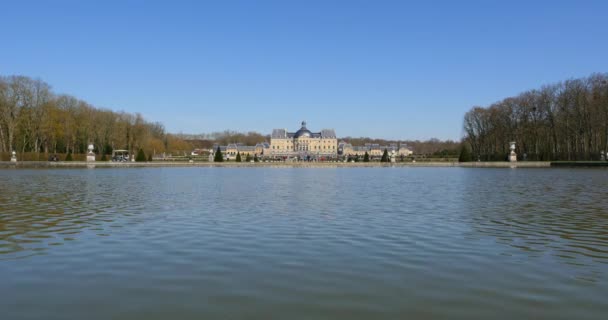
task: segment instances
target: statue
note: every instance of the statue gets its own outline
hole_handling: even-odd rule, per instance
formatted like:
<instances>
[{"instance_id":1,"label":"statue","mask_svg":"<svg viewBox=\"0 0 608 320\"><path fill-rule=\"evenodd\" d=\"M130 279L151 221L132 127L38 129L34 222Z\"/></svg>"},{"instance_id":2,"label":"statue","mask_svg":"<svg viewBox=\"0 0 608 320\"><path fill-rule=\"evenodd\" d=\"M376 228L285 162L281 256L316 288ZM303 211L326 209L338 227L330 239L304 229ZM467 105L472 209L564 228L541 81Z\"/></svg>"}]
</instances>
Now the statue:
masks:
<instances>
[{"instance_id":1,"label":"statue","mask_svg":"<svg viewBox=\"0 0 608 320\"><path fill-rule=\"evenodd\" d=\"M93 153L94 148L93 144L89 144L88 146L88 150L86 158L87 163L88 162L95 162L95 156L94 151Z\"/></svg>"},{"instance_id":2,"label":"statue","mask_svg":"<svg viewBox=\"0 0 608 320\"><path fill-rule=\"evenodd\" d=\"M10 162L14 162L16 163L17 161L16 152L14 151L12 151Z\"/></svg>"},{"instance_id":3,"label":"statue","mask_svg":"<svg viewBox=\"0 0 608 320\"><path fill-rule=\"evenodd\" d=\"M509 161L512 162L516 162L517 160L517 155L515 152L516 145L515 147L516 142L512 141L511 143L510 141L510 149L511 151L509 157Z\"/></svg>"}]
</instances>

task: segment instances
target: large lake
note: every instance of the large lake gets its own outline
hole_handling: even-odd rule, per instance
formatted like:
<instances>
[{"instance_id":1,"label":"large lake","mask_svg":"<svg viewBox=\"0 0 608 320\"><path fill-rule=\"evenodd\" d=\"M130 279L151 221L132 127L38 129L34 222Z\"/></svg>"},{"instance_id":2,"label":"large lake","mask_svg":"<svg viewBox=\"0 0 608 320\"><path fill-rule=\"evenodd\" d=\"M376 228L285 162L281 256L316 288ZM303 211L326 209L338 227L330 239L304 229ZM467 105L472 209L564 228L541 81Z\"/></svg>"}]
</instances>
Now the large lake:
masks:
<instances>
[{"instance_id":1,"label":"large lake","mask_svg":"<svg viewBox=\"0 0 608 320\"><path fill-rule=\"evenodd\" d=\"M608 312L608 169L349 168L138 168L128 169L0 170L0 319L427 319L606 319Z\"/></svg>"}]
</instances>

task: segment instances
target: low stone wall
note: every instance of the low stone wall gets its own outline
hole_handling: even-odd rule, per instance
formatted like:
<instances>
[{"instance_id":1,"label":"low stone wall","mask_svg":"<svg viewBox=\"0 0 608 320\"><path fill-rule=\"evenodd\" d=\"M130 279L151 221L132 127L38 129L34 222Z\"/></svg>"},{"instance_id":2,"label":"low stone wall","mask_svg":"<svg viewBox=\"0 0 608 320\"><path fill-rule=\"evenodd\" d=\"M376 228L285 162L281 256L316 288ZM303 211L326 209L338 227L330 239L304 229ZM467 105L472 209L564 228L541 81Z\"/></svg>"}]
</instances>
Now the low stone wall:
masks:
<instances>
[{"instance_id":1,"label":"low stone wall","mask_svg":"<svg viewBox=\"0 0 608 320\"><path fill-rule=\"evenodd\" d=\"M551 167L551 162L545 161L519 161L517 162L474 162L456 163L457 166L464 167L494 168L510 168L514 167L523 168L546 168Z\"/></svg>"},{"instance_id":2,"label":"low stone wall","mask_svg":"<svg viewBox=\"0 0 608 320\"><path fill-rule=\"evenodd\" d=\"M479 168L544 168L552 166L550 162L470 162L463 163L455 162L402 162L394 163L366 162L347 163L343 162L260 162L254 163L240 162L224 162L220 163L210 162L150 162L101 162L99 161L92 163L81 161L59 162L33 161L22 161L15 163L4 161L0 163L0 168L122 168L145 167L291 167L314 168L358 167L456 167Z\"/></svg>"},{"instance_id":3,"label":"low stone wall","mask_svg":"<svg viewBox=\"0 0 608 320\"><path fill-rule=\"evenodd\" d=\"M554 161L556 162L551 162L551 166L554 167L608 167L608 161Z\"/></svg>"}]
</instances>

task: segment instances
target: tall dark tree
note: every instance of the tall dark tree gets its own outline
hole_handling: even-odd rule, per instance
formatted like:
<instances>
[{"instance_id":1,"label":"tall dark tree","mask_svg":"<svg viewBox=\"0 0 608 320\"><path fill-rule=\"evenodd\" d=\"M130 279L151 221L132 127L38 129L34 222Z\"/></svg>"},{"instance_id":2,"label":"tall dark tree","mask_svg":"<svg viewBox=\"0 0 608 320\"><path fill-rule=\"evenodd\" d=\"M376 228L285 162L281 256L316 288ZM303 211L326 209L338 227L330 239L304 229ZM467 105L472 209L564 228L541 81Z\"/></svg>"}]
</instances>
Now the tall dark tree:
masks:
<instances>
[{"instance_id":1,"label":"tall dark tree","mask_svg":"<svg viewBox=\"0 0 608 320\"><path fill-rule=\"evenodd\" d=\"M241 157L240 152L237 151L236 160L236 162L240 162L242 161Z\"/></svg>"},{"instance_id":2,"label":"tall dark tree","mask_svg":"<svg viewBox=\"0 0 608 320\"><path fill-rule=\"evenodd\" d=\"M389 156L388 154L388 150L386 149L385 148L383 154L381 158L381 162L390 162Z\"/></svg>"},{"instance_id":3,"label":"tall dark tree","mask_svg":"<svg viewBox=\"0 0 608 320\"><path fill-rule=\"evenodd\" d=\"M146 157L144 152L143 149L140 148L137 153L135 160L137 162L146 162Z\"/></svg>"},{"instance_id":4,"label":"tall dark tree","mask_svg":"<svg viewBox=\"0 0 608 320\"><path fill-rule=\"evenodd\" d=\"M250 154L247 154L246 157L245 161L247 162L251 162L252 160L252 158Z\"/></svg>"},{"instance_id":5,"label":"tall dark tree","mask_svg":"<svg viewBox=\"0 0 608 320\"><path fill-rule=\"evenodd\" d=\"M370 161L368 152L366 151L363 158L363 162L368 162Z\"/></svg>"},{"instance_id":6,"label":"tall dark tree","mask_svg":"<svg viewBox=\"0 0 608 320\"><path fill-rule=\"evenodd\" d=\"M224 160L223 155L219 146L218 146L214 156L214 162L223 162Z\"/></svg>"}]
</instances>

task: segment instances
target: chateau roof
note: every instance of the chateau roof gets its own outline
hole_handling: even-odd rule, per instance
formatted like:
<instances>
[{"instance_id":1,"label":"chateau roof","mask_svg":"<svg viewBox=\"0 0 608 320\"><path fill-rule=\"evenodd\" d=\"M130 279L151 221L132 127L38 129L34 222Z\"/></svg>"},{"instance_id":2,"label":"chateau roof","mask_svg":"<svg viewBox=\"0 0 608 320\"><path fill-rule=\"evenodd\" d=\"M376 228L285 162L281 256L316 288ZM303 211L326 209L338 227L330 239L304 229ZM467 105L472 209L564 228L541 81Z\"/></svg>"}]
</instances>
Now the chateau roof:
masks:
<instances>
[{"instance_id":1,"label":"chateau roof","mask_svg":"<svg viewBox=\"0 0 608 320\"><path fill-rule=\"evenodd\" d=\"M240 151L247 151L254 152L255 150L255 146L238 146L237 150Z\"/></svg>"},{"instance_id":2,"label":"chateau roof","mask_svg":"<svg viewBox=\"0 0 608 320\"><path fill-rule=\"evenodd\" d=\"M312 137L313 133L306 128L306 122L304 121L303 120L301 128L294 134L294 138L298 138L303 136L306 137Z\"/></svg>"},{"instance_id":3,"label":"chateau roof","mask_svg":"<svg viewBox=\"0 0 608 320\"><path fill-rule=\"evenodd\" d=\"M322 129L320 133L323 138L337 138L336 134L334 130L335 129Z\"/></svg>"},{"instance_id":4,"label":"chateau roof","mask_svg":"<svg viewBox=\"0 0 608 320\"><path fill-rule=\"evenodd\" d=\"M302 137L321 138L337 138L334 129L324 129L319 132L312 132L306 128L306 123L304 120L301 127L298 131L294 132L289 132L285 129L273 129L271 136L271 138L278 139L290 139Z\"/></svg>"},{"instance_id":5,"label":"chateau roof","mask_svg":"<svg viewBox=\"0 0 608 320\"><path fill-rule=\"evenodd\" d=\"M271 135L271 138L288 138L287 131L286 129L273 129L273 131Z\"/></svg>"}]
</instances>

